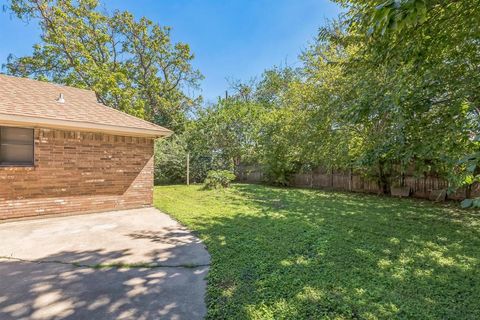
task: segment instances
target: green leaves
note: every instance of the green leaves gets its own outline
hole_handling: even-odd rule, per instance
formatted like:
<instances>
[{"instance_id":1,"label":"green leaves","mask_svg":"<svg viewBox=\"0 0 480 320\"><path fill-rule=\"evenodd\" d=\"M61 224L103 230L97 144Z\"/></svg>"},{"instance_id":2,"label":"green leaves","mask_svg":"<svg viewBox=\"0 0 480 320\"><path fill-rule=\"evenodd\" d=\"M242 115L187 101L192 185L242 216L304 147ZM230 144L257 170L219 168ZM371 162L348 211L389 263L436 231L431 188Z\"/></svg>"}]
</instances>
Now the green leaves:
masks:
<instances>
[{"instance_id":1,"label":"green leaves","mask_svg":"<svg viewBox=\"0 0 480 320\"><path fill-rule=\"evenodd\" d=\"M103 13L97 0L64 1L10 0L10 9L21 19L38 21L42 33L40 43L35 45L32 56L22 57L12 57L7 61L6 69L9 74L36 78L88 89L95 91L100 102L112 107L179 131L184 129L186 114L201 102L201 97L190 97L183 90L196 89L202 77L199 71L192 67L193 56L188 45L183 43L172 43L170 39L170 28L157 25L145 17L136 20L130 12Z\"/></svg>"},{"instance_id":2,"label":"green leaves","mask_svg":"<svg viewBox=\"0 0 480 320\"><path fill-rule=\"evenodd\" d=\"M427 13L427 0L389 0L367 11L366 17L370 16L369 21L369 34L378 33L383 35L387 32L391 32L400 33L405 28L418 26L417 25L426 21L428 16Z\"/></svg>"},{"instance_id":3,"label":"green leaves","mask_svg":"<svg viewBox=\"0 0 480 320\"><path fill-rule=\"evenodd\" d=\"M232 164L244 163L261 165L268 182L287 185L292 174L317 168L351 171L365 175L387 187L391 180L406 175L424 176L433 175L448 179L452 189L478 182L479 118L478 105L480 89L478 69L472 66L480 66L478 47L472 48L476 40L472 29L480 32L477 25L471 26L470 19L479 18L478 11L470 10L470 2L460 1L449 6L435 1L386 1L379 6L377 1L351 1L346 21L340 21L321 29L315 43L301 55L303 65L297 69L287 68L274 68L265 72L255 86L238 86L238 94L202 112L192 126L192 146L204 146L203 153ZM384 35L367 35L365 31L379 21L385 29ZM455 19L459 13L463 19Z\"/></svg>"},{"instance_id":4,"label":"green leaves","mask_svg":"<svg viewBox=\"0 0 480 320\"><path fill-rule=\"evenodd\" d=\"M9 74L36 78L94 90L100 101L112 107L172 128L185 134L158 145L156 172L159 181L183 179L184 160L187 150L192 153L192 162L199 181L212 169L231 169L242 163L261 165L271 183L287 184L292 173L319 167L326 169L351 170L369 176L385 185L391 177L402 176L405 172L420 176L434 174L448 179L452 187L469 185L479 180L480 148L480 78L479 67L480 1L400 0L377 1L357 0L339 0L348 10L345 17L320 30L317 39L301 56L303 64L297 68L273 68L265 72L257 83L237 83L234 95L196 113L191 121L186 116L201 102L201 97L189 97L184 91L197 88L202 75L191 65L194 55L186 43L171 43L171 28L158 25L146 18L137 19L129 12L102 13L96 0L10 0L10 9L21 18L38 20L42 35L31 56L9 58L6 67ZM477 203L473 200L463 205L473 206Z\"/></svg>"},{"instance_id":5,"label":"green leaves","mask_svg":"<svg viewBox=\"0 0 480 320\"><path fill-rule=\"evenodd\" d=\"M235 180L235 174L227 170L210 170L212 171L208 171L207 176L204 182L204 187L207 189L214 189L225 188L229 187L230 183Z\"/></svg>"},{"instance_id":6,"label":"green leaves","mask_svg":"<svg viewBox=\"0 0 480 320\"><path fill-rule=\"evenodd\" d=\"M187 154L188 152L185 137L173 134L170 138L156 140L155 145L154 170L154 180L156 185L160 184L175 183L184 183L186 180L186 170ZM193 179L197 178L195 175L198 170L192 170Z\"/></svg>"},{"instance_id":7,"label":"green leaves","mask_svg":"<svg viewBox=\"0 0 480 320\"><path fill-rule=\"evenodd\" d=\"M478 46L472 46L480 32L479 23L472 25L472 21L479 21L480 1L440 1L432 0L374 1L353 0L340 2L350 4L343 26L345 33L323 33L323 38L312 51L311 57L321 54L317 61L322 61L328 49L337 46L347 53L340 74L330 95L336 98L324 100L324 104L331 104L344 115L341 122L355 132L355 138L345 138L356 142L353 162L357 170L378 174L375 164L382 160L387 169L387 175L394 176L406 170L416 175L435 174L448 179L453 187L465 186L478 181L479 156L478 151L479 120L478 69L465 68L466 65L479 66ZM321 78L322 83L332 75L327 72L328 67L320 64L308 69L315 79Z\"/></svg>"}]
</instances>

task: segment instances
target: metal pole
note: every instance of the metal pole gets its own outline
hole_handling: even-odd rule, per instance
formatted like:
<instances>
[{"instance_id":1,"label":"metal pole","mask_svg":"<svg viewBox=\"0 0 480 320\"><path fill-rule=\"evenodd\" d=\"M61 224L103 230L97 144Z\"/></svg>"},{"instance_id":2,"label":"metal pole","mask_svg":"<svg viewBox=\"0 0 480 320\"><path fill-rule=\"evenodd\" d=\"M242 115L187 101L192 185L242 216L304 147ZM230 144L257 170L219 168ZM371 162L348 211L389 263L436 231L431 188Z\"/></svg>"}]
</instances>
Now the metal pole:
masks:
<instances>
[{"instance_id":1,"label":"metal pole","mask_svg":"<svg viewBox=\"0 0 480 320\"><path fill-rule=\"evenodd\" d=\"M189 180L190 170L190 155L188 151L187 156L187 178L186 183L187 181L187 186L189 186L189 182L190 178Z\"/></svg>"}]
</instances>

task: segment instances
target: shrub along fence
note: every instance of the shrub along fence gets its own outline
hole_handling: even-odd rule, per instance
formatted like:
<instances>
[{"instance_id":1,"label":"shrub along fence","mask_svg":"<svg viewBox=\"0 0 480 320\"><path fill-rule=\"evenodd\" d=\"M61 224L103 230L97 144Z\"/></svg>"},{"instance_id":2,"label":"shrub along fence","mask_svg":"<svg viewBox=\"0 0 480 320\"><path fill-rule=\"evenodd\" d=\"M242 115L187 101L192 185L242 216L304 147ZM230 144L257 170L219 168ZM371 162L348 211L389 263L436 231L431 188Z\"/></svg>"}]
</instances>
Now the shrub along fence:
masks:
<instances>
[{"instance_id":1,"label":"shrub along fence","mask_svg":"<svg viewBox=\"0 0 480 320\"><path fill-rule=\"evenodd\" d=\"M353 174L349 172L326 172L319 169L311 172L294 174L289 181L289 186L319 189L326 189L377 194L381 194L382 190L377 182L357 174ZM449 185L447 181L441 178L433 176L420 177L410 176L405 176L403 185L406 189L409 196L419 198L434 200L442 200L446 199L457 200L474 197L480 197L480 185L476 184L468 188L461 188L452 193L447 193ZM264 182L264 175L260 168L253 166L239 166L236 170L237 181L248 183L259 183ZM400 185L400 179L396 180L390 182L394 185Z\"/></svg>"}]
</instances>

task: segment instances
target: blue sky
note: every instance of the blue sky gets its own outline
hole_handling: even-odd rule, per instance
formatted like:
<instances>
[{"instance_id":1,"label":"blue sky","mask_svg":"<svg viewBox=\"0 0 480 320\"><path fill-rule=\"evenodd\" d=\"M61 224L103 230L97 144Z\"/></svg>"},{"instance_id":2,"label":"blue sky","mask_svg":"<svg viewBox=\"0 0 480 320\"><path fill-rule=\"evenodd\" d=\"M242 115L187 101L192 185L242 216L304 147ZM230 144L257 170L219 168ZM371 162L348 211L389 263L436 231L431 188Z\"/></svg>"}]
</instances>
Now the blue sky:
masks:
<instances>
[{"instance_id":1,"label":"blue sky","mask_svg":"<svg viewBox=\"0 0 480 320\"><path fill-rule=\"evenodd\" d=\"M297 56L315 36L319 27L329 19L335 18L340 12L340 8L327 0L151 0L103 0L105 6L110 12L116 9L132 11L136 17L145 16L160 24L172 27L172 37L174 41L180 41L188 43L195 55L194 65L202 72L205 77L201 84L203 95L206 101L213 101L228 89L227 79L247 80L261 74L263 70L274 65L298 65ZM39 32L35 24L26 24L0 11L0 64L4 64L9 53L19 56L29 54L34 43L38 41Z\"/></svg>"}]
</instances>

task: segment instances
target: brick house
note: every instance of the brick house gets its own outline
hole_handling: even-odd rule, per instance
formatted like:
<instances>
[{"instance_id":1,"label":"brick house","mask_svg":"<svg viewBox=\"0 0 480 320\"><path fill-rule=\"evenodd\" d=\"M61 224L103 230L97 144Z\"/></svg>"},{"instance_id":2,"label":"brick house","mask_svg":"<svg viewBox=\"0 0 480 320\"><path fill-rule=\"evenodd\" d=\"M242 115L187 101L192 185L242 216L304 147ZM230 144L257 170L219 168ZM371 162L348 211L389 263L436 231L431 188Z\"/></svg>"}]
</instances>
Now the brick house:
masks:
<instances>
[{"instance_id":1,"label":"brick house","mask_svg":"<svg viewBox=\"0 0 480 320\"><path fill-rule=\"evenodd\" d=\"M5 219L48 215L62 213L94 212L152 206L153 176L153 155L154 139L172 134L169 130L105 106L97 101L95 93L91 91L23 78L0 75L0 220Z\"/></svg>"}]
</instances>

